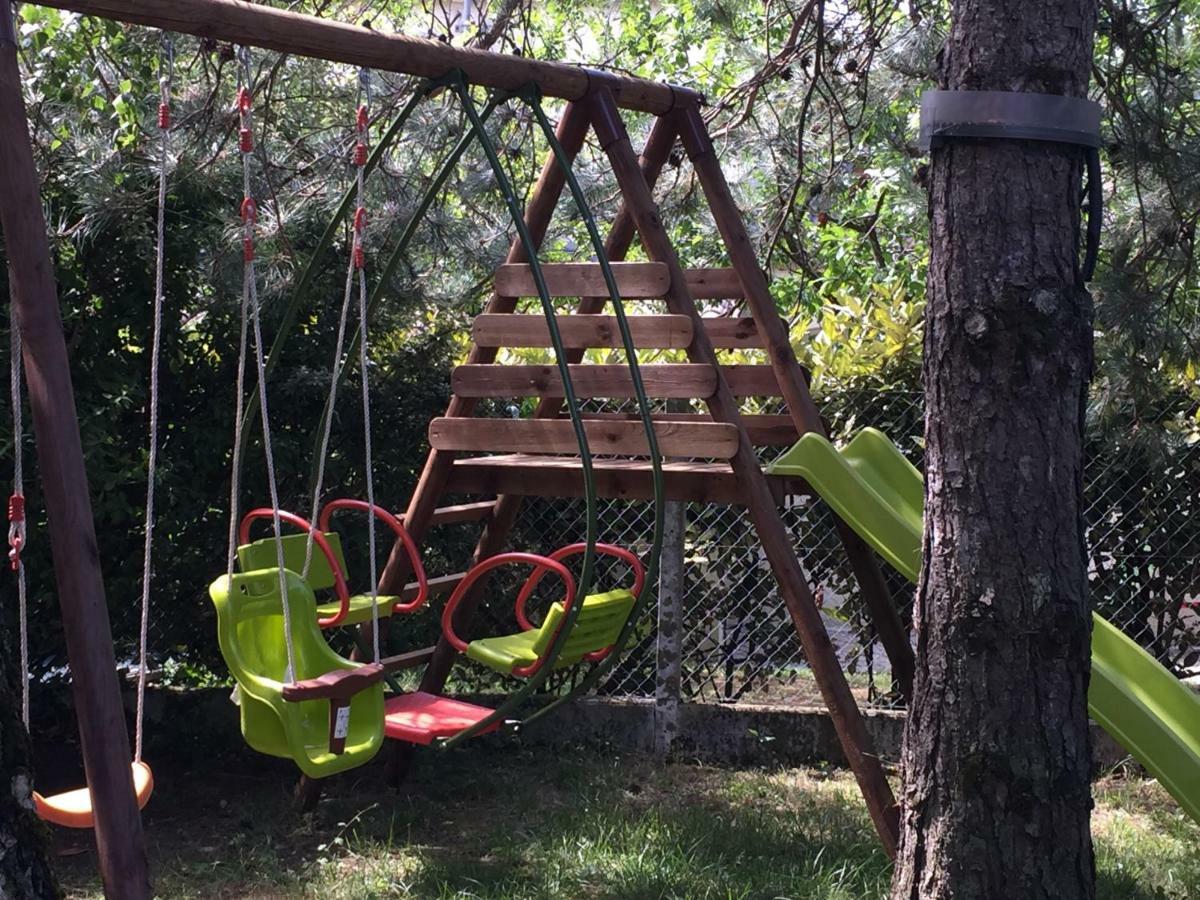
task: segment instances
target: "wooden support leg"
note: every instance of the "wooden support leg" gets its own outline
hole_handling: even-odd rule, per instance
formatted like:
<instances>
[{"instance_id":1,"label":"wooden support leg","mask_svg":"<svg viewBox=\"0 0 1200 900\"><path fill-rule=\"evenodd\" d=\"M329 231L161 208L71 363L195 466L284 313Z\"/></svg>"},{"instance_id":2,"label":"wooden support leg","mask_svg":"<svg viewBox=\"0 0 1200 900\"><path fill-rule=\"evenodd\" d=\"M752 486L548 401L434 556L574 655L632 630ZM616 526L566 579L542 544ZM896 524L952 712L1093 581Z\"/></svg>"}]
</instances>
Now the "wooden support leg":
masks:
<instances>
[{"instance_id":1,"label":"wooden support leg","mask_svg":"<svg viewBox=\"0 0 1200 900\"><path fill-rule=\"evenodd\" d=\"M683 144L707 198L731 261L743 285L747 301L766 346L770 361L799 434L814 431L824 435L825 429L797 364L786 327L779 316L745 228L741 215L732 196L698 108L691 106L673 113ZM915 667L914 656L905 627L896 610L875 556L867 544L839 519L837 528L878 633L890 660L895 677L906 699L910 698Z\"/></svg>"},{"instance_id":2,"label":"wooden support leg","mask_svg":"<svg viewBox=\"0 0 1200 900\"><path fill-rule=\"evenodd\" d=\"M34 161L24 107L12 8L5 2L0 5L0 217L9 268L13 319L25 339L23 355L43 490L49 520L50 540L87 782L92 795L100 872L106 896L137 899L151 897L143 832L130 769L131 756L115 661L68 359Z\"/></svg>"},{"instance_id":3,"label":"wooden support leg","mask_svg":"<svg viewBox=\"0 0 1200 900\"><path fill-rule=\"evenodd\" d=\"M722 375L716 393L707 401L713 419L738 425L740 448L730 462L745 496L745 501L818 684L850 766L855 775L886 851L894 857L898 838L898 812L892 792L824 625L803 571L793 551L792 544L740 416L739 408ZM594 126L650 258L666 264L671 272L671 286L666 297L669 311L693 318L694 335L689 354L690 361L717 366L717 357L686 284L686 279L650 191L641 173L614 98L602 87L591 94Z\"/></svg>"},{"instance_id":4,"label":"wooden support leg","mask_svg":"<svg viewBox=\"0 0 1200 900\"><path fill-rule=\"evenodd\" d=\"M318 806L323 788L322 780L312 778L306 775L301 775L294 790L294 798L298 811L305 813L312 812Z\"/></svg>"}]
</instances>

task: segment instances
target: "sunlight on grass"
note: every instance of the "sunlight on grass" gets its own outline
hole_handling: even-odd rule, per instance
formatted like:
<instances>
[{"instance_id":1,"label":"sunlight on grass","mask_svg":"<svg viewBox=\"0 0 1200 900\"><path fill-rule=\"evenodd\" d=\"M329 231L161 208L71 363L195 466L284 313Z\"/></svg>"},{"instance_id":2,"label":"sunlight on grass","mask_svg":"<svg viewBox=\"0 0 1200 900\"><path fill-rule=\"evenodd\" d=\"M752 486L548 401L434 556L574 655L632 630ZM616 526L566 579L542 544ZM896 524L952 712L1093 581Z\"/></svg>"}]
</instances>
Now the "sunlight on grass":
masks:
<instances>
[{"instance_id":1,"label":"sunlight on grass","mask_svg":"<svg viewBox=\"0 0 1200 900\"><path fill-rule=\"evenodd\" d=\"M186 786L187 796L162 796L148 824L159 894L168 897L287 897L335 900L387 897L565 898L743 898L776 897L851 900L886 897L891 867L878 846L853 779L847 773L818 770L724 770L695 765L657 767L643 759L578 756L569 761L545 760L524 749L489 755L481 746L465 752L423 758L405 795L386 790L377 771L336 783L336 793L309 817L291 814L283 781L273 775L237 784L174 782ZM1098 785L1095 825L1100 898L1183 898L1200 896L1200 832L1153 782L1107 779ZM89 854L67 859L66 881L74 897L98 897ZM242 799L235 810L212 800L240 792Z\"/></svg>"}]
</instances>

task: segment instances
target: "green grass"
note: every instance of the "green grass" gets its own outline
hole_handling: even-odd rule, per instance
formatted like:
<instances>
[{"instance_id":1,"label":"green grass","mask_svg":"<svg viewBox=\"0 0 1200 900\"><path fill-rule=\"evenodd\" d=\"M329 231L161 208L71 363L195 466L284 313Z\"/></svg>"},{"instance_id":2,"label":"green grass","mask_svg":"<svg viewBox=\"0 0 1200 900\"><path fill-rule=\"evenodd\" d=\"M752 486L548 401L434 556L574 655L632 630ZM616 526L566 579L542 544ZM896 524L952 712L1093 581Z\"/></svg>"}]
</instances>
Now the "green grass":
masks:
<instances>
[{"instance_id":1,"label":"green grass","mask_svg":"<svg viewBox=\"0 0 1200 900\"><path fill-rule=\"evenodd\" d=\"M483 741L464 751L423 757L403 794L386 791L378 766L339 779L315 813L300 817L291 812L286 766L254 771L224 763L187 772L163 772L146 817L157 892L169 898L260 897L364 898L393 897L571 898L876 898L886 896L891 867L877 845L853 780L846 773L811 770L731 770L680 764L658 767L643 759L585 754L553 758ZM1101 898L1183 898L1200 896L1200 828L1186 819L1154 782L1109 779L1098 785L1095 827ZM60 870L72 897L99 897L92 851L80 852L81 835L61 834Z\"/></svg>"}]
</instances>

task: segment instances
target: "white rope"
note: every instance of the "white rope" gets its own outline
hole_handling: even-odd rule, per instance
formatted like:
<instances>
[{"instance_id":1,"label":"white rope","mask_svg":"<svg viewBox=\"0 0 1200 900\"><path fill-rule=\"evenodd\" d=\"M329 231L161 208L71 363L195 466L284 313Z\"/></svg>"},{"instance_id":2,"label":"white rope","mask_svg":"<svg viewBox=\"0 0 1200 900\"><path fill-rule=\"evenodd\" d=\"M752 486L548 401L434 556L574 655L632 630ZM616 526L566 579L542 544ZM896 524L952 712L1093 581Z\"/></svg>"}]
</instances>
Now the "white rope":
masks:
<instances>
[{"instance_id":1,"label":"white rope","mask_svg":"<svg viewBox=\"0 0 1200 900\"><path fill-rule=\"evenodd\" d=\"M165 220L170 142L169 108L173 70L173 45L169 35L163 35L164 51L163 72L160 78L160 101L159 122L161 138L156 235L155 290L150 380L150 415L141 603L140 620L134 762L141 762L143 749L144 707L148 658L148 632L152 567L152 555L158 446L159 383L162 316L164 303L165 261Z\"/></svg>"},{"instance_id":2,"label":"white rope","mask_svg":"<svg viewBox=\"0 0 1200 900\"><path fill-rule=\"evenodd\" d=\"M244 253L243 309L249 308L253 333L264 450L266 461L284 631L287 660L286 682L294 681L296 676L295 658L283 547L277 480L273 455L267 398L266 373L253 249L256 215L250 181L252 145L244 141L241 146L243 163L244 211L243 240L249 242ZM248 97L252 97L252 89L249 50L244 46L239 48L239 88L244 88ZM252 134L253 123L249 102L242 103L239 95L239 118L242 135Z\"/></svg>"},{"instance_id":3,"label":"white rope","mask_svg":"<svg viewBox=\"0 0 1200 900\"><path fill-rule=\"evenodd\" d=\"M8 534L9 545L13 548L10 557L16 569L18 585L20 673L22 697L22 721L28 731L30 716L30 681L28 647L27 593L25 570L21 555L26 543L27 531L23 513L18 520L10 522ZM13 499L23 507L23 445L22 372L22 342L14 308L10 305L10 347L11 359L10 374L14 451Z\"/></svg>"},{"instance_id":4,"label":"white rope","mask_svg":"<svg viewBox=\"0 0 1200 900\"><path fill-rule=\"evenodd\" d=\"M329 394L326 406L327 415L323 424L323 433L317 460L317 475L312 492L310 522L316 524L325 475L328 449L330 442L338 386L344 366L343 358L346 329L353 291L355 266L352 254L348 266L340 317ZM314 532L310 531L306 543L306 553L302 577L307 578L309 572L315 540Z\"/></svg>"},{"instance_id":5,"label":"white rope","mask_svg":"<svg viewBox=\"0 0 1200 900\"><path fill-rule=\"evenodd\" d=\"M368 542L370 570L373 652L373 661L377 663L381 660L381 647L378 608L378 579L376 553L376 527L369 375L368 320L368 298L364 249L365 214L360 216L359 211L365 210L365 165L361 164L357 166L357 206L351 265L357 265L359 294L361 387L364 435L365 471L368 511ZM360 69L360 89L362 93L364 111L369 110L371 99L371 86L369 69ZM365 113L359 117L358 140L365 148L368 144L369 130Z\"/></svg>"}]
</instances>

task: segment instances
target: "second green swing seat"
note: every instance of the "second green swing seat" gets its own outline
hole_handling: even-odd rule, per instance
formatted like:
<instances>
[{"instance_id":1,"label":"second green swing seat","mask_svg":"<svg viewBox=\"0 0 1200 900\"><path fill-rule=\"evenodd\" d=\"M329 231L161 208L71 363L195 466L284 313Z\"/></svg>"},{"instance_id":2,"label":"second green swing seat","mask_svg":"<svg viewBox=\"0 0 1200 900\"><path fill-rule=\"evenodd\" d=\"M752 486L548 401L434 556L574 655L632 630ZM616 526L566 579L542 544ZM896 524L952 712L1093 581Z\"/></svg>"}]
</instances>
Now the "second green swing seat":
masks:
<instances>
[{"instance_id":1,"label":"second green swing seat","mask_svg":"<svg viewBox=\"0 0 1200 900\"><path fill-rule=\"evenodd\" d=\"M296 672L289 679L286 645L279 639L283 632L283 613L278 570L272 567L218 578L209 589L217 612L219 645L224 658L238 685L242 733L248 744L260 753L293 759L306 775L319 779L363 764L375 756L384 740L384 697L382 683L357 693L350 702L344 751L334 754L329 748L330 705L322 700L286 701L283 697L285 683L313 679L332 672L358 668L358 664L341 657L329 647L317 624L316 602L310 585L295 572L285 571Z\"/></svg>"},{"instance_id":2,"label":"second green swing seat","mask_svg":"<svg viewBox=\"0 0 1200 900\"><path fill-rule=\"evenodd\" d=\"M277 561L274 537L268 537L238 546L239 565L243 572L276 567ZM330 564L320 552L312 552L306 580L313 592L332 589L335 585L335 577ZM289 534L281 537L285 567L294 572L303 572L309 537L304 534ZM348 613L337 623L344 626L362 624L372 620L370 593L350 596ZM346 568L340 537L336 532L326 531L325 536L343 573ZM322 621L330 620L339 613L340 603L337 599L316 605L316 614ZM379 617L390 616L399 597L380 594L376 599Z\"/></svg>"}]
</instances>

